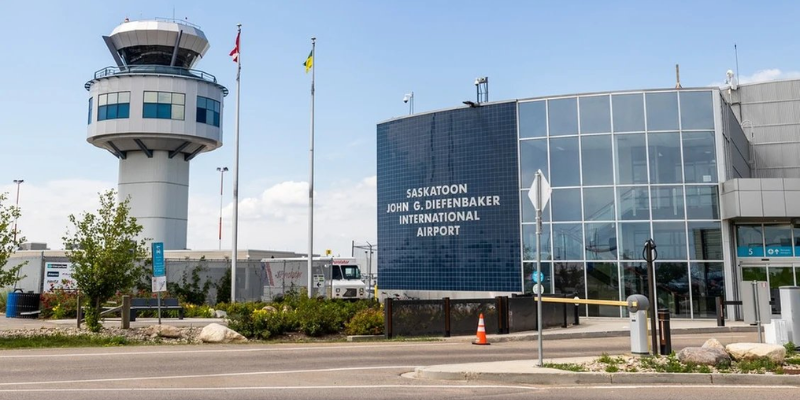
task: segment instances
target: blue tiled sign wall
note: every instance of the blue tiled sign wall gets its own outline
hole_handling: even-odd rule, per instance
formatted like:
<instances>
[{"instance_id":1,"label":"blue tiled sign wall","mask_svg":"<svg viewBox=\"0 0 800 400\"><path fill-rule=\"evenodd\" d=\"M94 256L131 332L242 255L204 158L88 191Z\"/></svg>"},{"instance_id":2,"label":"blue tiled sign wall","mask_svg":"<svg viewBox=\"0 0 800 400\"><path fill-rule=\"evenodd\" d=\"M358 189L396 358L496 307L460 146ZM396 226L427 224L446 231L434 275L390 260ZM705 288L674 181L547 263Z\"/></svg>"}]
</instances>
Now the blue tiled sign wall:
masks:
<instances>
[{"instance_id":1,"label":"blue tiled sign wall","mask_svg":"<svg viewBox=\"0 0 800 400\"><path fill-rule=\"evenodd\" d=\"M516 117L515 102L466 108L409 117L380 124L377 128L378 285L381 289L465 291L522 291L520 248Z\"/></svg>"}]
</instances>

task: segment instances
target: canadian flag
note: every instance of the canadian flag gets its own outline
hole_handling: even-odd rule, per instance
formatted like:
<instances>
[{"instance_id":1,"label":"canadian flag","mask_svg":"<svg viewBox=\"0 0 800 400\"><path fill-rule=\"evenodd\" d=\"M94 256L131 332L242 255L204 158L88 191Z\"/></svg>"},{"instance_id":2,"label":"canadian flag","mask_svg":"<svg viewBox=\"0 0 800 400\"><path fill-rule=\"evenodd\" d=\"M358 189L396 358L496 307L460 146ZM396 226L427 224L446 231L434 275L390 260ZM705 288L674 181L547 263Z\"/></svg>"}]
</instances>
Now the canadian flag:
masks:
<instances>
[{"instance_id":1,"label":"canadian flag","mask_svg":"<svg viewBox=\"0 0 800 400\"><path fill-rule=\"evenodd\" d=\"M228 54L232 57L233 61L234 62L238 62L239 55L240 49L239 42L240 44L240 33L241 35L240 31L237 35L236 42L234 49Z\"/></svg>"}]
</instances>

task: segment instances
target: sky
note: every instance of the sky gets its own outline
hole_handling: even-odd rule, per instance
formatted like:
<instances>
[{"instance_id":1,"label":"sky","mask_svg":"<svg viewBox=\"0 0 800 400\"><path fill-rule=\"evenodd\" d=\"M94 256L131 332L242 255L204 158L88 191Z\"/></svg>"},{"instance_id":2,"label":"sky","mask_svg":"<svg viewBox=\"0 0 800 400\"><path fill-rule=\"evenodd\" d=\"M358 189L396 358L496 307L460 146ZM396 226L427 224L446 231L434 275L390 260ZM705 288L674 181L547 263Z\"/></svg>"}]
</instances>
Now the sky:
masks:
<instances>
[{"instance_id":1,"label":"sky","mask_svg":"<svg viewBox=\"0 0 800 400\"><path fill-rule=\"evenodd\" d=\"M393 1L134 1L0 1L0 73L2 89L0 97L0 193L8 193L5 205L17 201L15 179L23 179L18 200L23 214L17 224L28 241L46 242L51 249L62 249L69 215L96 211L99 193L116 187L119 163L110 153L86 143L87 93L83 86L97 71L114 63L102 39L123 21L175 16L200 26L212 46L195 68L215 75L231 92L224 102L223 147L192 159L189 192L188 248L200 250L219 248L217 229L221 200L224 221L222 248L231 248L232 172L225 173L221 199L219 167L234 167L235 64L228 55L234 44L237 23L242 23L242 56L238 248L307 252L308 243L308 201L311 74L306 74L302 65L311 48L311 37L316 37L315 170L314 252L350 256L353 240L357 245L376 244L376 124L409 113L402 96L413 91L415 113L462 106L463 100L475 100L475 77L489 76L489 101L600 91L675 87L675 64L680 64L682 87L722 85L727 70L740 70L740 82L800 78L800 44L796 39L797 2L679 1L473 1L415 0ZM738 47L738 69L733 49Z\"/></svg>"}]
</instances>

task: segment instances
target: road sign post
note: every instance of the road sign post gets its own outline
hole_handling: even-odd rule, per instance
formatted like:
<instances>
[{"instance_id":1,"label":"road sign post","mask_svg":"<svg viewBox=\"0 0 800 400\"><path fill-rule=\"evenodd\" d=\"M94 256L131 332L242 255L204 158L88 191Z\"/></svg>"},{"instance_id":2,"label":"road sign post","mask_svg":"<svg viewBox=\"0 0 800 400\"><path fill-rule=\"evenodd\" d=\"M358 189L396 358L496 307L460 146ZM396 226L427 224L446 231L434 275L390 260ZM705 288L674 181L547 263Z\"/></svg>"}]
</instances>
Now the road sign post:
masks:
<instances>
[{"instance_id":1,"label":"road sign post","mask_svg":"<svg viewBox=\"0 0 800 400\"><path fill-rule=\"evenodd\" d=\"M158 319L158 324L161 325L161 292L166 290L166 280L164 256L163 242L152 242L152 263L153 267L152 290L157 293Z\"/></svg>"},{"instance_id":2,"label":"road sign post","mask_svg":"<svg viewBox=\"0 0 800 400\"><path fill-rule=\"evenodd\" d=\"M537 237L536 244L536 271L535 275L538 279L542 276L541 267L541 243L542 223L541 219L542 213L550 198L552 191L548 181L544 176L541 170L537 170L535 178L529 191L528 196L536 210L536 233ZM540 282L536 282L537 286L537 327L538 349L538 366L543 366L543 349L542 326L542 293L544 289Z\"/></svg>"}]
</instances>

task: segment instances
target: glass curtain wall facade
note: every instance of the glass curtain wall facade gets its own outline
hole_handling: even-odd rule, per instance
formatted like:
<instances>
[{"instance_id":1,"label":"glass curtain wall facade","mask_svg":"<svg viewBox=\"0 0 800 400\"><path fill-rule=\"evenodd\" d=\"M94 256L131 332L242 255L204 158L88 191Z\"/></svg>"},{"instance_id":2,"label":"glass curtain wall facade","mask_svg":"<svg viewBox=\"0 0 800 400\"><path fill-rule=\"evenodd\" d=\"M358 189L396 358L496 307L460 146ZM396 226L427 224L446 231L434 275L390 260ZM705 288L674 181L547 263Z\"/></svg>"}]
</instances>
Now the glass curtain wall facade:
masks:
<instances>
[{"instance_id":1,"label":"glass curtain wall facade","mask_svg":"<svg viewBox=\"0 0 800 400\"><path fill-rule=\"evenodd\" d=\"M575 293L582 298L622 300L635 293L646 294L646 270L642 255L644 241L652 237L657 244L658 258L655 264L657 307L669 309L674 317L710 317L715 315L714 297L724 294L723 251L719 202L713 90L674 90L600 94L518 101L519 162L522 248L524 289L530 291L536 256L535 212L527 196L537 170L541 169L553 188L551 199L543 214L542 254L545 290L552 293ZM588 305L585 311L589 316L619 316L625 312L618 307Z\"/></svg>"}]
</instances>

